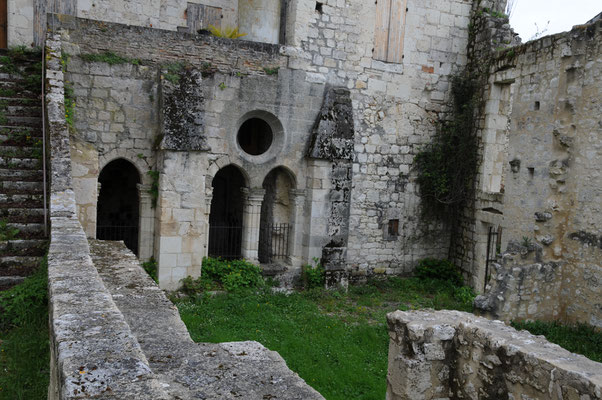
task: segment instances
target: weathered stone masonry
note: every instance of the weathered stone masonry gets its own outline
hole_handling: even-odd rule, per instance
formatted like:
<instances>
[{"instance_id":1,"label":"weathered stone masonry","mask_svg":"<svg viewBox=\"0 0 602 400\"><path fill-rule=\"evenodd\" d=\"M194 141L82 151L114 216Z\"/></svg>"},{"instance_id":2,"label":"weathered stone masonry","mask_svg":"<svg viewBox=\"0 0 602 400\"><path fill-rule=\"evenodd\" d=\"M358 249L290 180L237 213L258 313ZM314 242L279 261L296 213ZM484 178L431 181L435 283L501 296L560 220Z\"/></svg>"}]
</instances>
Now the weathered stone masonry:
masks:
<instances>
[{"instance_id":1,"label":"weathered stone masonry","mask_svg":"<svg viewBox=\"0 0 602 400\"><path fill-rule=\"evenodd\" d=\"M390 338L387 384L387 400L476 399L602 399L602 364L594 362L580 355L573 354L547 341L542 337L534 336L525 331L518 332L499 321L492 321L469 314L455 311L427 311L407 312L397 311L388 315L389 334Z\"/></svg>"},{"instance_id":2,"label":"weathered stone masonry","mask_svg":"<svg viewBox=\"0 0 602 400\"><path fill-rule=\"evenodd\" d=\"M600 102L601 51L602 25L595 23L574 29L570 32L547 37L512 49L512 55L502 61L511 67L494 74L498 79L512 86L510 125L504 135L507 139L503 202L504 254L490 281L491 288L487 295L479 300L479 306L485 314L504 319L542 319L584 322L602 328L602 275L600 229L602 188L599 168L602 157L602 148L600 142L602 106Z\"/></svg>"}]
</instances>

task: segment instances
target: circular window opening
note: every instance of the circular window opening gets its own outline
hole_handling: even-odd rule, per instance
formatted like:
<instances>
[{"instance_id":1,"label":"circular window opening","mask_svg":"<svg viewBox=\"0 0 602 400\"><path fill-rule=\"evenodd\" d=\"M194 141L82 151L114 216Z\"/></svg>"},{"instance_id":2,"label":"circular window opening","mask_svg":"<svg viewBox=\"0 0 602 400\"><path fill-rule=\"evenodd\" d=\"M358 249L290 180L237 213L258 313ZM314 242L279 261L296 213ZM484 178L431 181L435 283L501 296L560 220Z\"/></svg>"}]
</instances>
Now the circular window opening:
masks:
<instances>
[{"instance_id":1,"label":"circular window opening","mask_svg":"<svg viewBox=\"0 0 602 400\"><path fill-rule=\"evenodd\" d=\"M271 146L273 139L273 133L269 124L265 121L259 118L251 118L243 123L239 129L237 137L238 142L243 151L251 155L257 156L265 153Z\"/></svg>"}]
</instances>

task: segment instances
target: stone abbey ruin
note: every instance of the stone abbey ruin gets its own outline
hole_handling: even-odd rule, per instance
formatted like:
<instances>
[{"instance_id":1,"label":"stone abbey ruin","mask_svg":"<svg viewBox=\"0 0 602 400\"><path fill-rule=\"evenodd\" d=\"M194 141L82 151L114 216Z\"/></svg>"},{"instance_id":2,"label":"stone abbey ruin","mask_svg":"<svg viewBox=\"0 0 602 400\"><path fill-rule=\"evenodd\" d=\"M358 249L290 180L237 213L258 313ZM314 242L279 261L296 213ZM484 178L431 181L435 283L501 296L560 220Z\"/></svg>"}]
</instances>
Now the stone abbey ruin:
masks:
<instances>
[{"instance_id":1,"label":"stone abbey ruin","mask_svg":"<svg viewBox=\"0 0 602 400\"><path fill-rule=\"evenodd\" d=\"M286 367L279 355L254 342L211 345L193 343L173 306L160 289L176 290L185 276L199 277L204 256L244 258L262 266L265 273L289 283L298 278L302 267L318 259L325 268L328 286L361 283L372 277L411 274L420 258L448 258L461 267L467 282L480 294L474 304L479 315L496 320L556 320L602 327L602 25L599 17L569 31L521 44L504 15L506 0L52 0L8 0L7 44L44 47L44 106L31 105L27 89L10 100L9 130L19 127L44 140L48 174L30 156L3 160L3 210L30 238L21 246L42 249L44 220L49 220L49 283L52 369L49 399L105 398L254 398L309 399L322 397ZM602 366L498 322L456 312L399 312L388 315L391 339L387 399L602 399ZM458 192L444 191L443 215L424 211L429 198L420 161L447 133L452 139L438 158L471 168L453 177ZM0 287L18 283L33 267L40 251L2 261ZM159 288L147 277L136 261L157 260ZM246 35L236 40L209 35L209 28L224 31L235 27ZM2 75L3 88L21 85ZM123 240L126 246L101 240Z\"/></svg>"}]
</instances>

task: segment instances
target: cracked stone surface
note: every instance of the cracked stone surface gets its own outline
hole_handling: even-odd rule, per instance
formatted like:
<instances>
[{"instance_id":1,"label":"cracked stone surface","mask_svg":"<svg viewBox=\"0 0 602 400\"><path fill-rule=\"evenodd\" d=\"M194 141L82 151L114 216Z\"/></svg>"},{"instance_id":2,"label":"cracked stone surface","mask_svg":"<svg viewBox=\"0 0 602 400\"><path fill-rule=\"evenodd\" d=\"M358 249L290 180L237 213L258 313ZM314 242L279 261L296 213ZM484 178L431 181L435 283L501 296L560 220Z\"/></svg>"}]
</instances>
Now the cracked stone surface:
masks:
<instances>
[{"instance_id":1,"label":"cracked stone surface","mask_svg":"<svg viewBox=\"0 0 602 400\"><path fill-rule=\"evenodd\" d=\"M176 308L140 266L136 257L120 242L90 240L90 246L92 259L105 286L124 317L162 388L171 399L233 399L237 398L252 399L324 399L321 395L305 383L298 375L291 371L278 353L269 350L259 343L250 341L215 344L193 342Z\"/></svg>"}]
</instances>

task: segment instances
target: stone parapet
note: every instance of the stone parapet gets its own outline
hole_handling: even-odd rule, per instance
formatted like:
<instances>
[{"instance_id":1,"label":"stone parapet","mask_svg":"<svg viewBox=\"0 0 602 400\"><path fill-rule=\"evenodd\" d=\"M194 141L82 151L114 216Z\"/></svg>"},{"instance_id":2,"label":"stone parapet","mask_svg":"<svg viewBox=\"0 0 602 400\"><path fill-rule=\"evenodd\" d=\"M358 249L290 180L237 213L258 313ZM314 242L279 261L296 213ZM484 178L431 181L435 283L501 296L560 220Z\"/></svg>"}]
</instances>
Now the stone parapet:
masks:
<instances>
[{"instance_id":1,"label":"stone parapet","mask_svg":"<svg viewBox=\"0 0 602 400\"><path fill-rule=\"evenodd\" d=\"M525 331L517 331L500 321L492 321L466 313L454 311L423 311L407 312L397 311L387 315L390 339L387 385L387 400L458 399L602 399L602 364L590 360L583 356L571 353L547 341L542 336L535 336Z\"/></svg>"}]
</instances>

